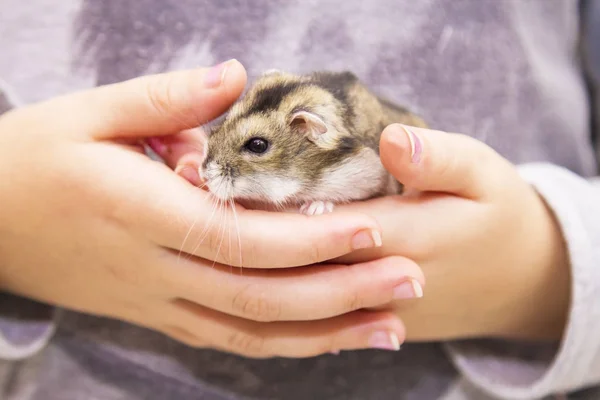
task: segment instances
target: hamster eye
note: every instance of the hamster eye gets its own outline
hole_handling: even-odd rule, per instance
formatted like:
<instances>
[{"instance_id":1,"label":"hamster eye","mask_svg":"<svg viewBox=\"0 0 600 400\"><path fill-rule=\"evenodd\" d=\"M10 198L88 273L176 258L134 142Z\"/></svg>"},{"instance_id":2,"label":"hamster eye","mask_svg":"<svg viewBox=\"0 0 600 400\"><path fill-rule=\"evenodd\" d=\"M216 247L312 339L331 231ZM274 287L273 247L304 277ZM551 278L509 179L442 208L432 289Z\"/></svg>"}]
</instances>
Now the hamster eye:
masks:
<instances>
[{"instance_id":1,"label":"hamster eye","mask_svg":"<svg viewBox=\"0 0 600 400\"><path fill-rule=\"evenodd\" d=\"M261 154L267 151L267 150L269 146L269 142L266 140L262 138L252 138L245 143L244 148L249 151L256 154Z\"/></svg>"}]
</instances>

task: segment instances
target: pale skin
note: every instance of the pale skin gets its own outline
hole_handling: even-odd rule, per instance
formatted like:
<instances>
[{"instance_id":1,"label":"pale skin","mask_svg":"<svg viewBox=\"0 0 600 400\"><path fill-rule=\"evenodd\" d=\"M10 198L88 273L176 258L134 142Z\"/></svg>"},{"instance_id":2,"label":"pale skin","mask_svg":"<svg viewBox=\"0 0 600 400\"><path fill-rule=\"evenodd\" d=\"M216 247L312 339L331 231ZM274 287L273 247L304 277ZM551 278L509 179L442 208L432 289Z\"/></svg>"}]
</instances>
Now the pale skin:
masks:
<instances>
[{"instance_id":1,"label":"pale skin","mask_svg":"<svg viewBox=\"0 0 600 400\"><path fill-rule=\"evenodd\" d=\"M515 167L483 143L464 135L414 128L408 129L418 136L422 149L418 162L413 162L409 137L400 126L389 126L382 135L382 160L385 166L398 180L424 193L417 197L390 197L339 208L344 211L362 211L378 219L388 240L381 249L339 258L342 262L354 262L392 255L401 255L415 261L423 270L428 282L426 295L417 301L394 303L394 309L407 326L407 340L415 341L475 338L496 338L538 340L557 340L561 338L568 313L570 289L570 275L567 254L561 233L552 214L535 190L519 176Z\"/></svg>"},{"instance_id":2,"label":"pale skin","mask_svg":"<svg viewBox=\"0 0 600 400\"><path fill-rule=\"evenodd\" d=\"M0 288L6 291L86 313L116 318L159 331L192 346L213 348L251 357L304 357L342 350L373 348L397 349L405 335L404 325L391 309L371 312L364 309L384 307L393 300L411 296L411 287L425 287L424 275L415 262L403 256L376 257L362 263L321 264L359 249L387 246L384 228L373 211L341 211L317 218L253 211L237 207L236 219L230 211L221 224L209 223L213 204L211 196L144 154L139 141L170 136L218 116L240 95L246 82L246 72L238 62L232 61L210 69L200 69L150 76L55 98L11 111L0 118ZM188 132L164 154L169 165L192 161L199 155L193 134ZM224 227L233 232L239 230L241 249L237 240L222 240Z\"/></svg>"},{"instance_id":3,"label":"pale skin","mask_svg":"<svg viewBox=\"0 0 600 400\"><path fill-rule=\"evenodd\" d=\"M519 176L516 167L485 144L462 134L444 132L392 125L383 132L381 140L381 158L386 169L411 190L421 192L418 196L388 197L336 207L334 212L361 212L376 219L382 228L384 243L380 248L362 251L336 258L337 262L349 263L376 260L382 257L397 256L409 259L419 265L428 281L423 298L393 302L377 309L393 310L403 321L407 330L406 341L445 340L471 338L494 338L540 340L560 340L569 314L570 276L567 253L559 228L552 214L535 190ZM198 149L201 145L201 137L191 134L167 138L160 150L175 148L174 157L167 157L169 165L191 182L199 184L197 169L200 164L201 152L185 147L191 143ZM318 220L329 216L311 216ZM417 293L423 288L413 286Z\"/></svg>"}]
</instances>

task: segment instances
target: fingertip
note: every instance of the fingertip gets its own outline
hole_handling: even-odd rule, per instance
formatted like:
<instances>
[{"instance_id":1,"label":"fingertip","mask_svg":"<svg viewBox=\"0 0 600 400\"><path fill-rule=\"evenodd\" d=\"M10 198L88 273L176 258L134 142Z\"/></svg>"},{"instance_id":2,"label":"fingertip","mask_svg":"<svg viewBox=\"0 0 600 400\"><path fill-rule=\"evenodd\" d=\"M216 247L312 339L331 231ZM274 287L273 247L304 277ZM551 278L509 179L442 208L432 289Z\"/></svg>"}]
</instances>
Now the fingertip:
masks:
<instances>
[{"instance_id":1,"label":"fingertip","mask_svg":"<svg viewBox=\"0 0 600 400\"><path fill-rule=\"evenodd\" d=\"M402 321L392 313L388 311L373 311L363 312L359 311L354 314L356 321L355 325L342 331L337 339L338 345L335 350L340 349L344 350L367 349L393 351L399 351L406 338L406 329Z\"/></svg>"},{"instance_id":2,"label":"fingertip","mask_svg":"<svg viewBox=\"0 0 600 400\"><path fill-rule=\"evenodd\" d=\"M383 247L385 239L382 227L378 219L366 214L357 212L340 211L315 217L314 216L304 217L304 221L308 222L307 228L307 232L313 232L309 235L314 238L311 245L321 248L319 252L321 257L318 259L311 260L312 263L323 262L345 256L358 250L374 249Z\"/></svg>"},{"instance_id":3,"label":"fingertip","mask_svg":"<svg viewBox=\"0 0 600 400\"><path fill-rule=\"evenodd\" d=\"M423 142L419 134L417 134L413 128L400 124L393 124L386 127L382 133L380 140L380 155L383 166L398 181L406 185L411 186L414 173L422 162Z\"/></svg>"},{"instance_id":4,"label":"fingertip","mask_svg":"<svg viewBox=\"0 0 600 400\"><path fill-rule=\"evenodd\" d=\"M201 179L199 174L198 169L195 165L185 164L180 164L175 168L174 172L193 185L199 188L203 183Z\"/></svg>"},{"instance_id":5,"label":"fingertip","mask_svg":"<svg viewBox=\"0 0 600 400\"><path fill-rule=\"evenodd\" d=\"M388 154L393 153L394 155L393 160L400 160L404 163L417 164L421 161L423 150L423 133L425 129L413 127L401 124L392 124L384 129L381 136L380 143L382 151ZM399 153L402 157L397 157Z\"/></svg>"},{"instance_id":6,"label":"fingertip","mask_svg":"<svg viewBox=\"0 0 600 400\"><path fill-rule=\"evenodd\" d=\"M148 146L155 153L171 168L180 170L185 166L190 166L198 169L204 160L205 144L203 129L195 128L184 131L178 134L165 136L157 136L146 138L145 141Z\"/></svg>"},{"instance_id":7,"label":"fingertip","mask_svg":"<svg viewBox=\"0 0 600 400\"><path fill-rule=\"evenodd\" d=\"M385 263L391 267L395 267L401 269L403 273L403 276L408 278L415 291L416 297L422 297L422 290L425 285L425 277L424 273L422 269L417 262L413 260L406 257L400 256L389 256L385 258ZM404 278L403 281L407 281Z\"/></svg>"},{"instance_id":8,"label":"fingertip","mask_svg":"<svg viewBox=\"0 0 600 400\"><path fill-rule=\"evenodd\" d=\"M226 93L227 97L234 100L240 96L247 82L247 72L244 66L237 59L232 59L227 62L227 66L226 71L224 75L223 82L223 89Z\"/></svg>"},{"instance_id":9,"label":"fingertip","mask_svg":"<svg viewBox=\"0 0 600 400\"><path fill-rule=\"evenodd\" d=\"M208 68L201 68L195 71L197 75L192 78L194 83L192 86L192 103L196 112L197 118L197 125L201 125L217 118L225 112L241 96L247 81L247 73L245 68L237 59L232 59Z\"/></svg>"},{"instance_id":10,"label":"fingertip","mask_svg":"<svg viewBox=\"0 0 600 400\"><path fill-rule=\"evenodd\" d=\"M341 235L346 235L350 234L350 250L353 251L365 249L382 247L385 240L383 236L383 231L379 221L375 218L365 214L340 213L328 214L334 219L327 226L333 227L337 224L342 224Z\"/></svg>"},{"instance_id":11,"label":"fingertip","mask_svg":"<svg viewBox=\"0 0 600 400\"><path fill-rule=\"evenodd\" d=\"M250 239L254 244L250 246L254 254L245 258L249 260L262 260L259 264L252 263L245 266L256 268L285 268L324 262L346 255L355 251L355 247L364 248L374 248L382 246L385 241L380 224L376 219L365 214L345 212L327 214L315 217L292 213L284 213L256 210L251 209L246 212L238 212L238 221L242 230L250 230L254 232ZM267 256L269 254L279 254L277 258Z\"/></svg>"}]
</instances>

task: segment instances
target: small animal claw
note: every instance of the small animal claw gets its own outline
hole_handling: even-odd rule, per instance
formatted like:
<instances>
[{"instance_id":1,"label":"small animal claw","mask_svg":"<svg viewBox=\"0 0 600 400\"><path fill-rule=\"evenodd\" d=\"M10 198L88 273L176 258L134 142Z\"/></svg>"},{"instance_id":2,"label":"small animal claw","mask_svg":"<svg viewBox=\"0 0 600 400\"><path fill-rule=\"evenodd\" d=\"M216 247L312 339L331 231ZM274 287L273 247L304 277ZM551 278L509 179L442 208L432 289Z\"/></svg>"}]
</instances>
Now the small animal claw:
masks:
<instances>
[{"instance_id":1,"label":"small animal claw","mask_svg":"<svg viewBox=\"0 0 600 400\"><path fill-rule=\"evenodd\" d=\"M333 212L334 206L335 205L331 202L326 202L325 204L326 212L330 212L329 213Z\"/></svg>"},{"instance_id":2,"label":"small animal claw","mask_svg":"<svg viewBox=\"0 0 600 400\"><path fill-rule=\"evenodd\" d=\"M308 215L319 215L332 212L334 208L334 203L327 201L310 201L302 204L300 208L300 213Z\"/></svg>"}]
</instances>

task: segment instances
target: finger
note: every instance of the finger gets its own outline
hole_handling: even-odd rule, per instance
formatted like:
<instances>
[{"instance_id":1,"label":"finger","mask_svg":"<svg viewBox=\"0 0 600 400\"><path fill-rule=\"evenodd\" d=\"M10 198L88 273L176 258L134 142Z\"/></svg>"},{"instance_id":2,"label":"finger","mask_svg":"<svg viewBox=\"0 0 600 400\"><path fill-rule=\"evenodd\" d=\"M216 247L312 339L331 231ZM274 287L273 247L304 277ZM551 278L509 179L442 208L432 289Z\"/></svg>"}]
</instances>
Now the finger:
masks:
<instances>
[{"instance_id":1,"label":"finger","mask_svg":"<svg viewBox=\"0 0 600 400\"><path fill-rule=\"evenodd\" d=\"M140 77L123 82L104 86L65 97L54 105L65 108L73 117L69 121L69 127L77 127L77 133L91 134L93 138L100 140L133 137L161 136L175 133L202 125L221 115L241 94L247 79L245 70L239 62L232 60L213 67L171 72Z\"/></svg>"},{"instance_id":2,"label":"finger","mask_svg":"<svg viewBox=\"0 0 600 400\"><path fill-rule=\"evenodd\" d=\"M194 228L183 245L179 236L176 241L171 243L170 247L180 248L185 252L228 265L255 268L285 268L320 263L361 248L371 248L381 246L382 242L379 226L374 218L359 214L341 213L315 218L310 218L302 215L248 210L241 209L236 215L232 215L232 208L227 208L225 217L215 224L216 217L212 222L205 209L203 216L210 228L207 234L198 226Z\"/></svg>"},{"instance_id":3,"label":"finger","mask_svg":"<svg viewBox=\"0 0 600 400\"><path fill-rule=\"evenodd\" d=\"M199 173L199 169L205 156L205 146L206 134L202 128L197 128L184 131L176 135L148 138L147 143L155 153L163 159L163 161L179 175L194 185L198 187L202 186L203 182Z\"/></svg>"},{"instance_id":4,"label":"finger","mask_svg":"<svg viewBox=\"0 0 600 400\"><path fill-rule=\"evenodd\" d=\"M455 254L457 250L457 243L469 243L486 234L491 204L475 201L461 197L443 193L427 192L418 197L388 196L340 206L340 211L360 213L365 213L379 221L382 230L386 237L395 238L383 247L356 252L331 260L337 263L358 263L392 255L401 255L410 259L423 266L441 254ZM465 221L469 221L469 226L465 226Z\"/></svg>"},{"instance_id":5,"label":"finger","mask_svg":"<svg viewBox=\"0 0 600 400\"><path fill-rule=\"evenodd\" d=\"M265 322L278 321L293 321L324 319L361 309L385 305L397 300L421 297L424 283L423 273L415 263L402 257L391 257L355 265L316 265L279 271L256 270L248 269L241 270L219 265L213 267L201 265L193 261L169 262L164 268L170 272L164 274L166 282L164 286L172 297L178 297L184 302L193 302L218 311L250 320Z\"/></svg>"},{"instance_id":6,"label":"finger","mask_svg":"<svg viewBox=\"0 0 600 400\"><path fill-rule=\"evenodd\" d=\"M192 346L209 347L252 358L267 358L276 356L297 358L310 357L342 350L375 349L398 350L405 337L405 330L401 321L391 313L360 311L329 319L314 321L263 323L245 320L214 311L192 304L174 306L167 311L169 324L163 330Z\"/></svg>"},{"instance_id":7,"label":"finger","mask_svg":"<svg viewBox=\"0 0 600 400\"><path fill-rule=\"evenodd\" d=\"M363 248L382 246L381 228L375 218L361 213L343 212L313 217L291 213L280 213L245 209L238 205L217 204L214 196L193 186L178 177L162 164L144 157L139 159L132 159L119 170L103 169L103 181L90 187L94 194L105 195L103 182L118 182L120 190L111 187L112 193L128 193L113 200L117 206L105 210L110 219L124 224L155 243L169 249L228 265L258 268L280 268L314 264Z\"/></svg>"},{"instance_id":8,"label":"finger","mask_svg":"<svg viewBox=\"0 0 600 400\"><path fill-rule=\"evenodd\" d=\"M469 198L480 198L497 188L502 169L506 167L506 161L482 142L468 136L464 135L394 124L387 127L382 133L380 146L382 162L387 170L410 190L444 192Z\"/></svg>"}]
</instances>

